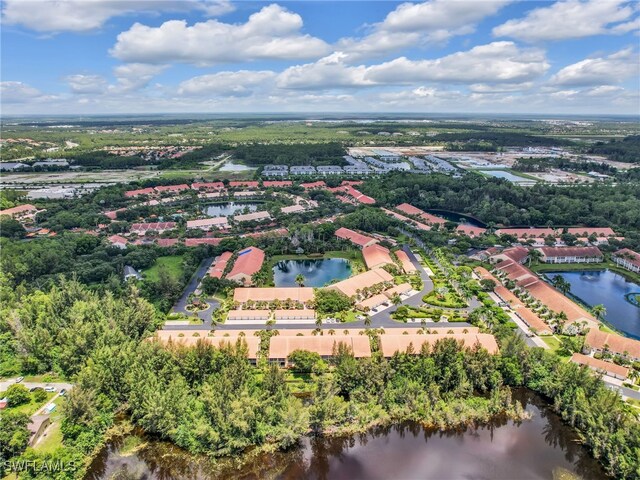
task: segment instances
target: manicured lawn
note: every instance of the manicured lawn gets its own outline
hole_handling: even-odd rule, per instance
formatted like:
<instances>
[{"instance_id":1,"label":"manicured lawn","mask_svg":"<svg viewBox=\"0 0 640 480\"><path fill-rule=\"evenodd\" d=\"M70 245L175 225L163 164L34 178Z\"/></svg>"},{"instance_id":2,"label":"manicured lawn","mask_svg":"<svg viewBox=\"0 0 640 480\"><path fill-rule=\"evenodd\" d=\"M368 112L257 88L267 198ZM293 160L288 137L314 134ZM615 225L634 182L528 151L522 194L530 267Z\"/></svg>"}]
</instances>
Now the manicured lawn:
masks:
<instances>
[{"instance_id":1,"label":"manicured lawn","mask_svg":"<svg viewBox=\"0 0 640 480\"><path fill-rule=\"evenodd\" d=\"M13 412L22 413L28 415L32 415L40 408L49 402L52 397L56 394L52 392L48 392L46 401L42 402L35 402L32 395L30 402L14 407L9 407L5 410Z\"/></svg>"},{"instance_id":2,"label":"manicured lawn","mask_svg":"<svg viewBox=\"0 0 640 480\"><path fill-rule=\"evenodd\" d=\"M640 275L631 272L620 267L611 261L606 261L601 263L584 263L562 264L548 264L540 263L531 265L531 269L536 272L561 271L577 271L600 270L608 269L623 276L629 280L640 283Z\"/></svg>"},{"instance_id":3,"label":"manicured lawn","mask_svg":"<svg viewBox=\"0 0 640 480\"><path fill-rule=\"evenodd\" d=\"M58 417L52 420L52 423L46 431L46 433L33 448L40 453L52 453L58 448L62 446L63 438L60 426L62 420Z\"/></svg>"},{"instance_id":4,"label":"manicured lawn","mask_svg":"<svg viewBox=\"0 0 640 480\"><path fill-rule=\"evenodd\" d=\"M178 279L182 276L183 268L182 264L183 258L180 254L175 256L166 256L157 258L153 266L142 272L147 280L152 281L157 281L159 277L159 272L161 267L164 267L171 276Z\"/></svg>"},{"instance_id":5,"label":"manicured lawn","mask_svg":"<svg viewBox=\"0 0 640 480\"><path fill-rule=\"evenodd\" d=\"M561 358L566 361L571 357L568 355L564 355L559 353L559 349L561 348L561 340L556 336L539 336L549 347L552 352L556 354Z\"/></svg>"}]
</instances>

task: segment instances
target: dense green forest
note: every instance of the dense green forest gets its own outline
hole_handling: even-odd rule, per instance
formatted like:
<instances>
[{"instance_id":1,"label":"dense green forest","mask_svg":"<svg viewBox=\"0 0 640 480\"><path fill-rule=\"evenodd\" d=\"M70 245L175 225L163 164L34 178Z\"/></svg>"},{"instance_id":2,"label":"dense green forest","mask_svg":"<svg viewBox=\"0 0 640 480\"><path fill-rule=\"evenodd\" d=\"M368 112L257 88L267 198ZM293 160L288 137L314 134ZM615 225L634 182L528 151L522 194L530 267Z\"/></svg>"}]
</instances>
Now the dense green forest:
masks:
<instances>
[{"instance_id":1,"label":"dense green forest","mask_svg":"<svg viewBox=\"0 0 640 480\"><path fill-rule=\"evenodd\" d=\"M258 166L263 166L269 164L281 164L293 166L298 165L345 165L346 161L342 158L346 153L344 147L339 143L328 143L324 144L317 143L313 144L271 145L258 144L238 146L234 151L234 157L242 161L247 165Z\"/></svg>"},{"instance_id":2,"label":"dense green forest","mask_svg":"<svg viewBox=\"0 0 640 480\"><path fill-rule=\"evenodd\" d=\"M621 140L614 139L608 142L597 142L586 151L589 153L602 155L606 155L610 159L616 161L628 163L640 163L640 135L636 135L634 136L629 136Z\"/></svg>"},{"instance_id":3,"label":"dense green forest","mask_svg":"<svg viewBox=\"0 0 640 480\"><path fill-rule=\"evenodd\" d=\"M585 172L590 172L594 171L602 174L613 175L617 173L618 169L610 165L592 161L581 160L573 160L566 158L557 158L553 157L543 158L521 158L517 159L511 169L523 172L543 172L548 171L553 168L566 171Z\"/></svg>"}]
</instances>

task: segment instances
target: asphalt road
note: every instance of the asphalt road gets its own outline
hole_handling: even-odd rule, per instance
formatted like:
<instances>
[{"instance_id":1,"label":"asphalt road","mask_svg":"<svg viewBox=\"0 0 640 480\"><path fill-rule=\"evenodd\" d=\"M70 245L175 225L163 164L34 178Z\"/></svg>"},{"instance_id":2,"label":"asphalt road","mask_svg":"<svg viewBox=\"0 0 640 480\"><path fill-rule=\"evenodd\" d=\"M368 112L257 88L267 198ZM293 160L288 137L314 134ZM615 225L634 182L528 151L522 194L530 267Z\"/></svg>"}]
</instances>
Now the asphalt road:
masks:
<instances>
[{"instance_id":1,"label":"asphalt road","mask_svg":"<svg viewBox=\"0 0 640 480\"><path fill-rule=\"evenodd\" d=\"M187 311L186 307L189 303L188 299L190 295L196 291L200 283L200 279L204 277L213 262L214 258L208 258L203 260L185 288L181 296L172 309L173 312L179 313L183 313L191 317L193 314ZM193 329L211 328L211 321L213 312L219 307L219 302L211 298L203 298L211 306L206 310L198 312L198 317L203 320L203 325L191 325L177 326L173 327L169 326L166 328L186 329L184 330Z\"/></svg>"},{"instance_id":2,"label":"asphalt road","mask_svg":"<svg viewBox=\"0 0 640 480\"><path fill-rule=\"evenodd\" d=\"M29 389L37 387L45 388L50 386L55 387L58 392L62 389L68 390L73 388L73 384L61 382L32 382L24 381L20 383ZM0 392L6 391L10 385L16 384L16 377L0 381Z\"/></svg>"}]
</instances>

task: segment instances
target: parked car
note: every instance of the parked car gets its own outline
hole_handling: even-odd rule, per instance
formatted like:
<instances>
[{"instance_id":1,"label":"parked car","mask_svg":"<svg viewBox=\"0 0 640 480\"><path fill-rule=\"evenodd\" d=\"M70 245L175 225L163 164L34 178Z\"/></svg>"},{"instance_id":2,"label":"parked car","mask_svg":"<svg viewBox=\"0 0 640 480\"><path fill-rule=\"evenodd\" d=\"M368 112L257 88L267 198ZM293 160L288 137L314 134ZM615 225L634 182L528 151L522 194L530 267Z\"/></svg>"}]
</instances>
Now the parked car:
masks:
<instances>
[{"instance_id":1,"label":"parked car","mask_svg":"<svg viewBox=\"0 0 640 480\"><path fill-rule=\"evenodd\" d=\"M33 387L29 389L30 392L34 392L38 390L43 390L43 388L41 387L35 386L37 387Z\"/></svg>"},{"instance_id":2,"label":"parked car","mask_svg":"<svg viewBox=\"0 0 640 480\"><path fill-rule=\"evenodd\" d=\"M60 396L64 396L66 393L67 392L66 389L61 389L59 393Z\"/></svg>"},{"instance_id":3,"label":"parked car","mask_svg":"<svg viewBox=\"0 0 640 480\"><path fill-rule=\"evenodd\" d=\"M56 391L56 387L51 386L47 386L43 389L47 392L54 392Z\"/></svg>"},{"instance_id":4,"label":"parked car","mask_svg":"<svg viewBox=\"0 0 640 480\"><path fill-rule=\"evenodd\" d=\"M17 378L15 382L15 383L19 383L23 381L25 379L23 378L25 377L21 376Z\"/></svg>"}]
</instances>

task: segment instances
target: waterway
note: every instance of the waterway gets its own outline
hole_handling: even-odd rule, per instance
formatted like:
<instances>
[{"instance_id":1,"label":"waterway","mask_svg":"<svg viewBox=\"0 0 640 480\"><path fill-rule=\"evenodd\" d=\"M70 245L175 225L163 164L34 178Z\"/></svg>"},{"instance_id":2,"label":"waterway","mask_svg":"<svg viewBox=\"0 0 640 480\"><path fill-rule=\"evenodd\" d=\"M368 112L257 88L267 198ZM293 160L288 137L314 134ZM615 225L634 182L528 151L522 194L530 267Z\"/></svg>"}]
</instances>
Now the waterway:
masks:
<instances>
[{"instance_id":1,"label":"waterway","mask_svg":"<svg viewBox=\"0 0 640 480\"><path fill-rule=\"evenodd\" d=\"M224 164L219 170L223 172L240 172L244 171L255 170L255 167L249 167L245 165L233 163L232 161L228 161L224 163Z\"/></svg>"},{"instance_id":2,"label":"waterway","mask_svg":"<svg viewBox=\"0 0 640 480\"><path fill-rule=\"evenodd\" d=\"M252 212L256 211L259 205L258 203L230 202L224 202L226 203L221 203L206 205L203 212L212 217L227 216L233 215L237 213L241 213L246 210Z\"/></svg>"},{"instance_id":3,"label":"waterway","mask_svg":"<svg viewBox=\"0 0 640 480\"><path fill-rule=\"evenodd\" d=\"M273 268L274 278L274 283L276 287L291 287L298 286L295 280L299 273L305 277L304 285L308 287L321 287L334 280L342 280L351 276L351 266L348 260L340 258L330 258L326 259L284 260L275 264Z\"/></svg>"},{"instance_id":4,"label":"waterway","mask_svg":"<svg viewBox=\"0 0 640 480\"><path fill-rule=\"evenodd\" d=\"M445 210L435 209L429 209L428 212L446 219L450 221L465 225L470 225L472 226L485 228L486 224L475 218L471 216L455 212Z\"/></svg>"},{"instance_id":5,"label":"waterway","mask_svg":"<svg viewBox=\"0 0 640 480\"><path fill-rule=\"evenodd\" d=\"M628 301L624 296L630 293L640 293L640 285L626 279L621 275L606 269L605 270L558 272L549 272L545 274L551 279L559 275L569 282L571 286L570 293L591 307L600 304L605 305L607 312L604 320L626 336L640 340L640 308Z\"/></svg>"},{"instance_id":6,"label":"waterway","mask_svg":"<svg viewBox=\"0 0 640 480\"><path fill-rule=\"evenodd\" d=\"M532 415L532 419L519 422L496 420L484 426L445 431L424 428L415 422L375 429L361 435L327 438L304 438L298 446L287 451L260 455L247 462L238 462L235 467L214 465L204 459L198 460L166 442L148 441L140 448L122 454L123 439L108 444L90 466L86 480L104 480L113 478L176 479L247 479L275 478L289 480L306 479L383 480L516 479L520 480L567 479L599 480L607 478L601 467L578 442L575 432L550 411L545 401L531 391L519 390L513 395Z\"/></svg>"}]
</instances>

